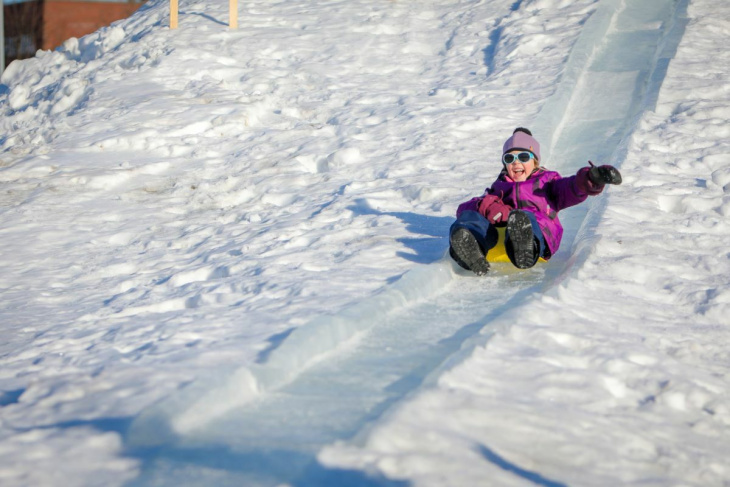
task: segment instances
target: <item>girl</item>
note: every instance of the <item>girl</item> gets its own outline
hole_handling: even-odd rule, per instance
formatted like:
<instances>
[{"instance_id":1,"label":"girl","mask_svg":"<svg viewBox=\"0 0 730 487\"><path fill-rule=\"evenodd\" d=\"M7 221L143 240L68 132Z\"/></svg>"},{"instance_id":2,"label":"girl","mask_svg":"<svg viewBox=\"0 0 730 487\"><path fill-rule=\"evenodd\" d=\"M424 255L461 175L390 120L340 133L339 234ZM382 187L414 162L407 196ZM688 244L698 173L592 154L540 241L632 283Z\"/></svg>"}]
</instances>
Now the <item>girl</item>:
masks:
<instances>
[{"instance_id":1,"label":"girl","mask_svg":"<svg viewBox=\"0 0 730 487\"><path fill-rule=\"evenodd\" d=\"M450 229L450 255L462 267L480 275L486 274L490 267L485 254L499 243L496 227L506 226L504 245L508 258L516 268L525 269L533 267L540 257L547 260L558 250L563 232L558 216L558 211L583 202L589 196L600 194L606 184L621 184L621 175L617 169L609 165L595 166L589 161L590 167L581 168L576 175L564 178L556 172L540 167L540 146L528 129L518 127L504 144L502 158L503 168L498 178L484 194L461 204L457 210L457 219Z\"/></svg>"}]
</instances>

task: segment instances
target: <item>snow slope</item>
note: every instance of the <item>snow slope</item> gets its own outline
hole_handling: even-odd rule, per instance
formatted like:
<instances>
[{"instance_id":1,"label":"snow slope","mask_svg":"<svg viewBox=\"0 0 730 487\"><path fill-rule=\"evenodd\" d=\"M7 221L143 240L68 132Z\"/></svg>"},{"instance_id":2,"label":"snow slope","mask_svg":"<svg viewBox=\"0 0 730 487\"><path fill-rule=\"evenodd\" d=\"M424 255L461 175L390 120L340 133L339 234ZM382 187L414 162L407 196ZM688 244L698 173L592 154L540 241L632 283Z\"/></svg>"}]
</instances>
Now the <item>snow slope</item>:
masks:
<instances>
[{"instance_id":1,"label":"snow slope","mask_svg":"<svg viewBox=\"0 0 730 487\"><path fill-rule=\"evenodd\" d=\"M384 291L334 315L316 319L297 329L260 364L242 367L230 375L201 381L141 416L131 428L131 445L165 445L157 451L153 467L146 469L145 482L156 484L155 479L170 479L190 450L195 450L199 464L216 463L214 452L224 444L232 462L249 464L252 456L259 459L294 457L301 467L295 468L291 459L284 468L270 467L268 484L258 469L253 477L238 475L238 482L247 485L270 485L277 480L316 485L318 472L308 467L312 450L329 440L348 436L363 427L364 423L419 384L425 375L456 350L436 344L456 342L477 324L489 321L484 315L485 308L498 314L541 280L541 274L518 273L529 280L518 283L503 279L468 290L456 282L448 261L414 269ZM582 152L574 149L587 141L605 139L598 150L591 151L598 160L611 158L623 136L633 128L636 117L659 88L661 60L671 55L682 30L679 17L684 10L673 2L658 2L650 7L637 3L603 2L581 32L555 90L533 123L537 127L555 127L546 131L546 149L561 156L555 160L561 170L585 164ZM357 348L348 352L346 358L330 358L321 366L322 355L354 337L359 337ZM552 274L569 272L570 266L558 259L548 267ZM352 394L352 383L357 384L356 403L339 399L345 390ZM640 37L644 48L636 50L630 40ZM451 302L460 302L465 311L454 312ZM546 278L542 285L549 286L553 278ZM310 418L325 418L321 425ZM617 33L616 25L625 26ZM585 212L569 212L583 216Z\"/></svg>"},{"instance_id":2,"label":"snow slope","mask_svg":"<svg viewBox=\"0 0 730 487\"><path fill-rule=\"evenodd\" d=\"M689 25L659 94L655 110L645 114L627 146L622 168L626 183L590 214L575 254L581 265L558 286L535 296L488 325L503 331L476 347L462 362L434 380L432 386L395 410L356 444L330 447L319 456L325 464L354 467L423 485L727 485L730 480L730 434L728 282L729 268L727 248L730 170L728 166L728 87L719 80L727 79L730 64L722 46L730 11L722 2L692 2L689 6Z\"/></svg>"},{"instance_id":3,"label":"snow slope","mask_svg":"<svg viewBox=\"0 0 730 487\"><path fill-rule=\"evenodd\" d=\"M271 446L305 450L303 469L322 445L361 432L354 441L328 447L318 456L335 485L344 479L342 468L423 485L453 485L488 479L493 483L678 483L706 485L726 482L728 360L721 343L727 331L727 254L721 246L727 235L726 90L722 31L730 15L719 1L706 0L689 5L690 22L673 64L658 55L649 88L664 81L655 110L646 114L630 139L634 123L621 123L605 145L623 149L599 155L560 121L595 110L611 111L612 103L571 94L633 87L631 76L610 68L579 77L593 57L579 48L611 41L582 27L600 25L617 40L645 46L641 32L664 32L668 18L651 18L644 27L609 22L632 2L556 1L302 2L245 2L237 31L227 31L225 6L209 1L181 2L181 29L168 31L166 3L152 1L127 21L8 68L0 81L0 173L1 291L0 478L9 485L98 485L234 481L251 468L267 485L293 458ZM597 199L574 249L568 243L543 272L509 274L482 282L454 271L443 255L455 204L482 189L498 172L499 146L515 125L530 125L551 150L551 166L569 174L588 158L607 157L621 166L628 183ZM190 409L190 391L231 391L212 384L284 359L313 326L364 309L376 322L356 313L344 335L317 334L290 376L273 374L270 391L287 386L306 397L331 365L379 366L382 350L424 332L421 341L454 337L444 349L429 350L398 373L422 367L414 382L387 396L380 392L404 377L383 375L378 384L368 375L328 391L358 404L359 392L373 390L374 404L331 408L291 435L224 414L247 401L225 399L220 415L192 414L194 426L160 440L181 454L170 464L140 446L128 425L177 403L162 425ZM448 308L455 290L500 300L464 299L454 315L422 321L409 314L414 294ZM428 374L427 386L379 419L380 414L414 390ZM241 446L268 451L264 457L228 455ZM565 221L575 234L586 212L577 211ZM436 373L431 372L466 339L467 346ZM495 292L491 286L526 278L526 283ZM656 92L638 91L642 110ZM545 274L546 291L527 298ZM237 431L256 430L252 443ZM606 437L626 447L617 453ZM419 271L430 277L414 286Z\"/></svg>"}]
</instances>

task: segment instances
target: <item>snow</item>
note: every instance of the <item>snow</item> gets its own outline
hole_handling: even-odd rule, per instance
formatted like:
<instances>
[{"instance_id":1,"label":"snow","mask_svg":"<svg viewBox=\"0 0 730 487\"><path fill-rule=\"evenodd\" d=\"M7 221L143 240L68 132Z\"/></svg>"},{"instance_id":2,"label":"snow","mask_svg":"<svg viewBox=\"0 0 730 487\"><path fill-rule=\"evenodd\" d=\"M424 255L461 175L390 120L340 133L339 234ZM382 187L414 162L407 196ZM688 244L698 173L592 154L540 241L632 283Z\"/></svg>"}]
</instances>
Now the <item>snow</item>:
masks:
<instances>
[{"instance_id":1,"label":"snow","mask_svg":"<svg viewBox=\"0 0 730 487\"><path fill-rule=\"evenodd\" d=\"M371 485L724 485L730 482L730 386L728 258L730 200L728 55L724 47L730 7L720 0L445 1L253 1L240 4L239 29L228 30L225 2L182 0L179 30L170 31L167 1L152 0L127 20L8 67L0 79L0 337L0 482L4 485ZM482 191L498 174L501 143L519 124L534 129L548 167L569 175L590 160L620 166L625 183L560 216L567 228L562 249L547 265L525 272L497 264L494 275L477 280L448 260L446 235L458 203Z\"/></svg>"}]
</instances>

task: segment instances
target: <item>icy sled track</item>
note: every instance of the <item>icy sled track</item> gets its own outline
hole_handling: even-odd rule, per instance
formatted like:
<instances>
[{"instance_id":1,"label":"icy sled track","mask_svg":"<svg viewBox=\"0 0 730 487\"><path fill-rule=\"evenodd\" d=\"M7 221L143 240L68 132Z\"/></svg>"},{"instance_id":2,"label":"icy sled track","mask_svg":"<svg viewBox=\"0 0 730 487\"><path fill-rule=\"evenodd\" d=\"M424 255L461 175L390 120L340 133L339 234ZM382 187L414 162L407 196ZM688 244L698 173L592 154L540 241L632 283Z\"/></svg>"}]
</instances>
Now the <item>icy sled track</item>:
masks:
<instances>
[{"instance_id":1,"label":"icy sled track","mask_svg":"<svg viewBox=\"0 0 730 487\"><path fill-rule=\"evenodd\" d=\"M127 444L147 461L142 475L134 485L276 485L286 482L296 485L372 485L365 477L352 473L327 471L316 464L315 455L321 447L337 439L348 439L379 417L383 411L468 351L468 345L488 339L490 320L542 286L549 286L556 277L570 271L570 263L554 259L548 266L521 273L502 266L488 279L474 279L459 272L446 258L436 264L415 268L379 294L332 316L321 317L296 330L258 366L239 369L213 383L195 384L140 416L131 429ZM686 4L671 0L649 2L604 0L584 29L573 50L558 89L532 125L541 135L551 167L569 175L585 163L584 154L619 165L622 159L622 142L631 132L640 112L653 104L668 63L684 30L680 18ZM569 248L585 218L585 210L565 213L566 235L564 245Z\"/></svg>"}]
</instances>

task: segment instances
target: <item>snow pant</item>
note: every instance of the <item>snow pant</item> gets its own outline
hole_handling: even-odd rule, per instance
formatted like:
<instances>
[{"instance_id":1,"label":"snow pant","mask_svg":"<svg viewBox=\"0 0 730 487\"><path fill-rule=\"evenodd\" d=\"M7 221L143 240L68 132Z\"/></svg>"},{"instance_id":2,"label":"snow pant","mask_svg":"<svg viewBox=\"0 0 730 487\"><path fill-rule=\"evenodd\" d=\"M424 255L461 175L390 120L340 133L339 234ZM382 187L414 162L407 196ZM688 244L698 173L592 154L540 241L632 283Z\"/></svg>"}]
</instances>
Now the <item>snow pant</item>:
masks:
<instances>
[{"instance_id":1,"label":"snow pant","mask_svg":"<svg viewBox=\"0 0 730 487\"><path fill-rule=\"evenodd\" d=\"M496 226L490 223L486 218L476 211L469 210L463 212L450 227L450 236L459 228L464 228L471 232L474 236L485 255L493 248L497 245L499 240ZM542 231L539 226L535 215L529 211L524 211L530 220L534 237L535 262L540 257L546 258L547 246ZM505 235L505 249L510 260L514 263L512 248L510 241L508 229Z\"/></svg>"}]
</instances>

